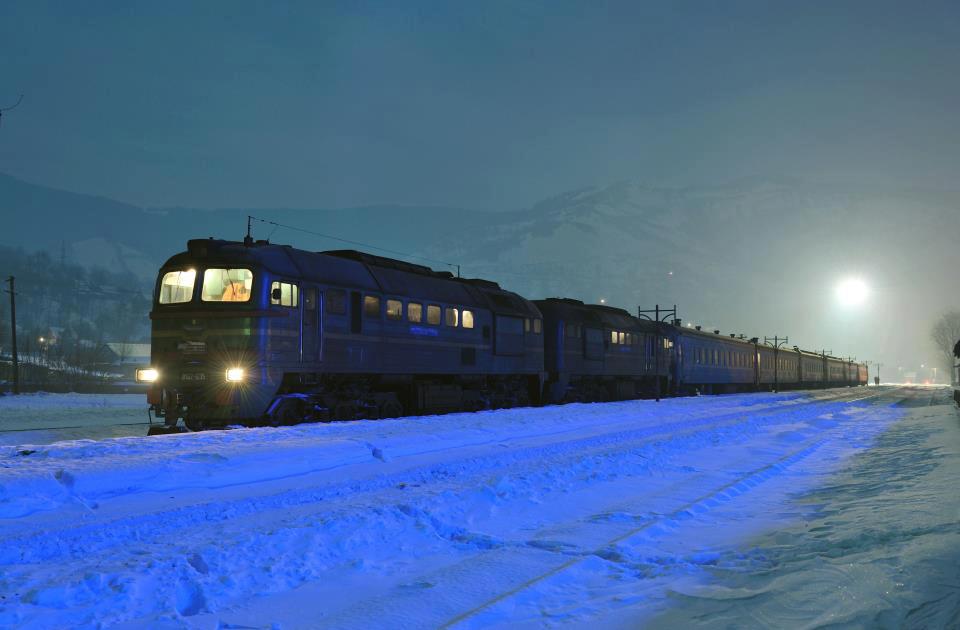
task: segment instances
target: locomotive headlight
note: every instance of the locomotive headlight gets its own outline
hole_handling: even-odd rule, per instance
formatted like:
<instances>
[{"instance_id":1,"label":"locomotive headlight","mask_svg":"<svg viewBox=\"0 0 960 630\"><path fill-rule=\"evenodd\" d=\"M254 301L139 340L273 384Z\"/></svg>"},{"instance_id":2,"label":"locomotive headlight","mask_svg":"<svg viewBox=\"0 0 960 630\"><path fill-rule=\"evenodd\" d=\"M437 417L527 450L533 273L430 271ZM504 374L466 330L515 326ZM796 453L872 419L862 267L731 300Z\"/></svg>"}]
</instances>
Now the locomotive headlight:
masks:
<instances>
[{"instance_id":1,"label":"locomotive headlight","mask_svg":"<svg viewBox=\"0 0 960 630\"><path fill-rule=\"evenodd\" d=\"M240 382L244 380L245 376L245 369L238 367L234 367L226 370L226 382Z\"/></svg>"},{"instance_id":2,"label":"locomotive headlight","mask_svg":"<svg viewBox=\"0 0 960 630\"><path fill-rule=\"evenodd\" d=\"M158 381L159 371L154 368L136 369L136 382L151 383Z\"/></svg>"}]
</instances>

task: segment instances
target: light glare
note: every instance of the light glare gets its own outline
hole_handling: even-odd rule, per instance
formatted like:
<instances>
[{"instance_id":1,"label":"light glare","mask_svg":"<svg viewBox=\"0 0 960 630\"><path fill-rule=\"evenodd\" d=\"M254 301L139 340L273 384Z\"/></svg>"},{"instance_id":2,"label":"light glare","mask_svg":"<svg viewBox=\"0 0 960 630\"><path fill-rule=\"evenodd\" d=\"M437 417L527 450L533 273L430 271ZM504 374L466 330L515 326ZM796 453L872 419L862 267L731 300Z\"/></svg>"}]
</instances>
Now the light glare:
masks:
<instances>
[{"instance_id":1,"label":"light glare","mask_svg":"<svg viewBox=\"0 0 960 630\"><path fill-rule=\"evenodd\" d=\"M158 370L153 368L148 368L144 369L138 369L136 372L136 380L139 382L151 383L156 382L159 376Z\"/></svg>"},{"instance_id":2,"label":"light glare","mask_svg":"<svg viewBox=\"0 0 960 630\"><path fill-rule=\"evenodd\" d=\"M863 303L869 294L869 290L866 284L861 280L857 278L850 278L839 283L836 288L836 295L839 302L846 307L852 307Z\"/></svg>"},{"instance_id":3,"label":"light glare","mask_svg":"<svg viewBox=\"0 0 960 630\"><path fill-rule=\"evenodd\" d=\"M226 370L226 380L229 382L239 382L243 380L245 373L243 368L236 367Z\"/></svg>"}]
</instances>

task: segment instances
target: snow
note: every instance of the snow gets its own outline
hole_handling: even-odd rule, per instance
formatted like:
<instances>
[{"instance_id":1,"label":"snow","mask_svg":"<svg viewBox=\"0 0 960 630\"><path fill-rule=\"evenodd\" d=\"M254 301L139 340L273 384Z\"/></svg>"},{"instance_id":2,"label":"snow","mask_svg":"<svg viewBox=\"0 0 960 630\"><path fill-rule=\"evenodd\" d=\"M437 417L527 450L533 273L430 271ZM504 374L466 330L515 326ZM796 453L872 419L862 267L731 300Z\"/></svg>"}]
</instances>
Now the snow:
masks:
<instances>
[{"instance_id":1,"label":"snow","mask_svg":"<svg viewBox=\"0 0 960 630\"><path fill-rule=\"evenodd\" d=\"M960 425L947 388L873 387L806 393L756 394L507 410L429 417L159 436L0 446L0 626L233 627L537 627L545 625L625 627L881 625L950 626L960 615L960 505ZM31 414L60 413L52 399L40 397ZM66 396L58 401L77 410L82 400Z\"/></svg>"},{"instance_id":2,"label":"snow","mask_svg":"<svg viewBox=\"0 0 960 630\"><path fill-rule=\"evenodd\" d=\"M90 439L125 436L144 436L149 426L144 394L58 394L42 393L0 396L0 445L6 445L23 443L43 444L64 440L85 438Z\"/></svg>"}]
</instances>

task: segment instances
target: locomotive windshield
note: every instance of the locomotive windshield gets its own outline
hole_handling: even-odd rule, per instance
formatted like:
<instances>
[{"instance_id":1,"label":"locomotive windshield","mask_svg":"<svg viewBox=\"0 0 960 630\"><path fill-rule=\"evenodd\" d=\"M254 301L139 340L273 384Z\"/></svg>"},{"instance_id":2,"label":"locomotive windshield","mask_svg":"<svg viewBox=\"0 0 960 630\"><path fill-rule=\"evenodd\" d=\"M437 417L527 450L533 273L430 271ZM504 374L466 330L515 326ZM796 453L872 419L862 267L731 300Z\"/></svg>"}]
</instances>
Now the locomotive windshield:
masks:
<instances>
[{"instance_id":1,"label":"locomotive windshield","mask_svg":"<svg viewBox=\"0 0 960 630\"><path fill-rule=\"evenodd\" d=\"M172 304L189 302L192 298L196 275L196 270L192 269L188 270L172 271L164 274L160 284L160 290L158 298L160 304Z\"/></svg>"},{"instance_id":2,"label":"locomotive windshield","mask_svg":"<svg viewBox=\"0 0 960 630\"><path fill-rule=\"evenodd\" d=\"M249 269L233 269L213 268L204 270L201 300L207 302L246 302L250 300L252 287L253 275Z\"/></svg>"}]
</instances>

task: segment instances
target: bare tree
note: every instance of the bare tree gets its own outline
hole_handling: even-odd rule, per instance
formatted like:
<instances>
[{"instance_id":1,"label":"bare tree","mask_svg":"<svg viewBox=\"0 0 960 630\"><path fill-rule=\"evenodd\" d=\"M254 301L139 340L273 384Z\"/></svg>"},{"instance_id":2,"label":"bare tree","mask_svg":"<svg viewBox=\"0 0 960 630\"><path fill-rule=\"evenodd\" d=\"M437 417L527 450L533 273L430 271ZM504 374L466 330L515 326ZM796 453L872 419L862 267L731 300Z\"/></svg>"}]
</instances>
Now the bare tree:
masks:
<instances>
[{"instance_id":1,"label":"bare tree","mask_svg":"<svg viewBox=\"0 0 960 630\"><path fill-rule=\"evenodd\" d=\"M934 324L931 330L931 338L940 354L939 358L942 365L947 368L952 376L951 380L955 380L955 372L956 359L954 355L954 348L960 340L960 311L952 310L942 314Z\"/></svg>"}]
</instances>

